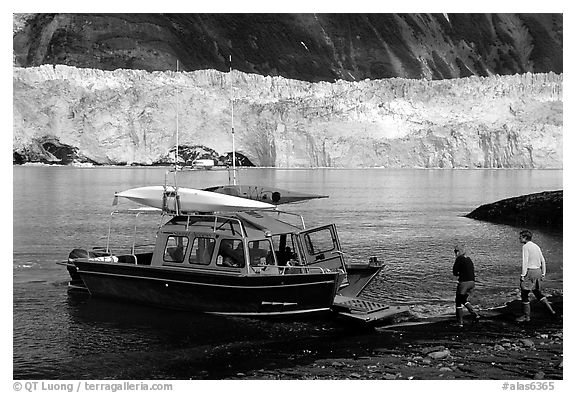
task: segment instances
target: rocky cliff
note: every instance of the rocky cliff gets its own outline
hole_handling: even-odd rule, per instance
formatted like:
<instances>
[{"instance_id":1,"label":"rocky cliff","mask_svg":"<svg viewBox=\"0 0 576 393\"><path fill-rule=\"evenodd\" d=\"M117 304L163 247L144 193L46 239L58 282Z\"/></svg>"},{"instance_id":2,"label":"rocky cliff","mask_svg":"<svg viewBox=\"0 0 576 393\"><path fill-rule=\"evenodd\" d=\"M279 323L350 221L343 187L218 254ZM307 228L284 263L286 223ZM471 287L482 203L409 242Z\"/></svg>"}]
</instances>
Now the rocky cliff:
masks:
<instances>
[{"instance_id":1,"label":"rocky cliff","mask_svg":"<svg viewBox=\"0 0 576 393\"><path fill-rule=\"evenodd\" d=\"M175 143L175 132L178 124L180 145L203 146L208 150L224 154L231 151L232 101L237 150L258 166L295 167L360 167L364 166L466 168L562 168L562 75L529 73L511 76L471 77L437 81L394 78L353 82L317 83L240 72L224 73L214 70L187 72L151 72L135 70L106 71L65 66L14 68L13 135L15 161L82 161L106 164L152 164L164 160Z\"/></svg>"},{"instance_id":2,"label":"rocky cliff","mask_svg":"<svg viewBox=\"0 0 576 393\"><path fill-rule=\"evenodd\" d=\"M134 14L14 14L14 65L21 67L32 67L47 64L57 64L105 70L136 69L151 71L175 70L178 59L182 71L209 69L229 71L229 56L233 57L233 68L245 72L314 82L344 80L355 81L396 77L415 79L446 79L472 76L508 75L527 73L563 73L563 14L360 14Z\"/></svg>"}]
</instances>

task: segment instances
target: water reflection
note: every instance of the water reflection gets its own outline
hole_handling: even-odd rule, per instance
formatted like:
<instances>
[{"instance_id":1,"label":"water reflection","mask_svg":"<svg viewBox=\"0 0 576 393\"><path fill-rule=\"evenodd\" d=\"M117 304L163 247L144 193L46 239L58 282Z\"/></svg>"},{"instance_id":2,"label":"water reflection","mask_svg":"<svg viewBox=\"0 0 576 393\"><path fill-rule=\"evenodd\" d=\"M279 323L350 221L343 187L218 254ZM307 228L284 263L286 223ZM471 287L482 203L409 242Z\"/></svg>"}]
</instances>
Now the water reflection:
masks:
<instances>
[{"instance_id":1,"label":"water reflection","mask_svg":"<svg viewBox=\"0 0 576 393\"><path fill-rule=\"evenodd\" d=\"M51 285L30 283L15 288L17 314L14 323L14 379L42 379L173 378L206 377L231 370L218 370L218 361L208 367L207 361L214 356L229 358L230 364L238 354L248 348L275 345L299 337L307 339L311 337L324 338L337 334L349 328L336 322L332 316L294 319L264 320L213 315L163 309L105 299L92 298L86 294ZM177 364L183 375L171 369L179 360L186 362L187 368Z\"/></svg>"}]
</instances>

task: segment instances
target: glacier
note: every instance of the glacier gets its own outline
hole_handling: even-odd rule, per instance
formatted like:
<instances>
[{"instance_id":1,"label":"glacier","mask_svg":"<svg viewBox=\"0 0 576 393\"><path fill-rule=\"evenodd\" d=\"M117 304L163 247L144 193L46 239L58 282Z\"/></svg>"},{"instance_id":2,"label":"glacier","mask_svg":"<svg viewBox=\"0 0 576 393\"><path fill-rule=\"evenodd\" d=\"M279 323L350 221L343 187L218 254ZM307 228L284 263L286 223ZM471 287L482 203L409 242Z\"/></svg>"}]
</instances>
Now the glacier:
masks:
<instances>
[{"instance_id":1,"label":"glacier","mask_svg":"<svg viewBox=\"0 0 576 393\"><path fill-rule=\"evenodd\" d=\"M234 128L236 151L258 166L288 168L332 167L343 168L373 167L416 168L562 168L563 116L563 75L554 73L430 80L397 78L359 81L311 82L232 71L204 70L189 72L126 70L106 71L60 65L44 65L36 67L13 67L13 152L27 162L57 162L62 159L45 145L67 146L74 150L74 161L110 165L155 165L165 160L176 143L176 129L179 144L204 146L223 155L232 151L231 133Z\"/></svg>"}]
</instances>

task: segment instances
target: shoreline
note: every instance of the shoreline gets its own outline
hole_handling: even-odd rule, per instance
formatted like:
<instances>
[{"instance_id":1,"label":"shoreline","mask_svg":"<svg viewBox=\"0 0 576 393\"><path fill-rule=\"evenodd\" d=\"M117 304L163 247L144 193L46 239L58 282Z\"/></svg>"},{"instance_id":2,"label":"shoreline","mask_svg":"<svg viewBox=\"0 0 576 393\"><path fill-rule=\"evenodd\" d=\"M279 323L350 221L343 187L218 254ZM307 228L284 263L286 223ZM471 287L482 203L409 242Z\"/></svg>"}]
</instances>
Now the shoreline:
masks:
<instances>
[{"instance_id":1,"label":"shoreline","mask_svg":"<svg viewBox=\"0 0 576 393\"><path fill-rule=\"evenodd\" d=\"M520 301L514 301L502 308L479 311L483 318L475 324L467 315L464 328L457 327L451 317L440 317L407 323L358 330L358 326L351 326L326 340L310 337L262 343L256 348L249 342L231 344L208 350L202 358L202 365L192 362L193 374L189 379L213 380L442 380L563 380L563 304L562 295L550 297L559 317L553 319L533 300L532 322L525 324L516 323L514 319L520 314ZM219 364L220 370L211 367Z\"/></svg>"},{"instance_id":2,"label":"shoreline","mask_svg":"<svg viewBox=\"0 0 576 393\"><path fill-rule=\"evenodd\" d=\"M516 323L514 317L520 315L518 300L501 309L479 311L483 318L476 323L466 318L464 328L456 327L452 318L446 318L423 324L405 324L377 327L362 334L338 337L318 349L306 351L306 343L294 344L302 347L301 356L275 359L275 367L246 367L218 377L224 379L263 380L444 380L464 379L485 380L563 380L563 329L562 316L552 320L534 301L531 323L524 324ZM263 348L252 352L253 357L265 358L275 349ZM559 315L563 313L562 296L555 296L553 304ZM204 375L208 380L219 376Z\"/></svg>"},{"instance_id":3,"label":"shoreline","mask_svg":"<svg viewBox=\"0 0 576 393\"><path fill-rule=\"evenodd\" d=\"M364 167L326 167L322 166L316 167L280 167L258 166L251 167L249 166L237 166L236 169L248 170L253 169L295 170L392 170L438 170L443 171L447 170L478 171L486 170L493 171L521 170L530 171L536 170L553 171L563 171L564 167L555 168L551 167L541 168L480 168L475 167L471 168L463 167L446 168L438 167L390 167L376 166L372 167L368 166ZM45 167L90 169L99 168L131 168L135 169L150 168L173 169L173 165L128 165L96 164L83 163L75 164L64 164L36 162L27 162L20 164L13 164L12 167ZM216 166L211 169L185 169L180 171L204 172L209 173L212 171L223 171L231 168L223 166Z\"/></svg>"}]
</instances>

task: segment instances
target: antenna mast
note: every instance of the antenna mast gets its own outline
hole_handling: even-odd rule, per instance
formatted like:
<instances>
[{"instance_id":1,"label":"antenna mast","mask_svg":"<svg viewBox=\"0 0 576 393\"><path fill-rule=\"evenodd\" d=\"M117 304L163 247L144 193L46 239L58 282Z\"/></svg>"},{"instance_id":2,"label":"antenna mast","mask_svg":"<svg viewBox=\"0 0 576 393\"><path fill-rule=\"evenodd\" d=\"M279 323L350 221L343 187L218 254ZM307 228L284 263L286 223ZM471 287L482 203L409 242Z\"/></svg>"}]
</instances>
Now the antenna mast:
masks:
<instances>
[{"instance_id":1,"label":"antenna mast","mask_svg":"<svg viewBox=\"0 0 576 393\"><path fill-rule=\"evenodd\" d=\"M231 86L231 122L232 144L232 163L233 181L233 185L236 185L236 162L235 147L234 112L234 101L232 85ZM232 76L232 58L231 53L229 57L230 65L230 76Z\"/></svg>"},{"instance_id":2,"label":"antenna mast","mask_svg":"<svg viewBox=\"0 0 576 393\"><path fill-rule=\"evenodd\" d=\"M177 88L176 93L176 141L175 162L175 171L177 171L178 167L179 145L179 91ZM177 74L179 71L179 63L177 58L176 70Z\"/></svg>"},{"instance_id":3,"label":"antenna mast","mask_svg":"<svg viewBox=\"0 0 576 393\"><path fill-rule=\"evenodd\" d=\"M163 197L163 211L167 211L169 198L174 198L175 208L175 214L180 216L180 197L178 193L177 176L178 167L179 145L179 91L176 84L176 96L175 94L176 102L176 142L174 162L174 168L173 172L174 178L173 186L174 188L174 192L168 192L168 176L171 171L169 169L165 174L164 188ZM179 64L177 59L176 72L179 73Z\"/></svg>"}]
</instances>

